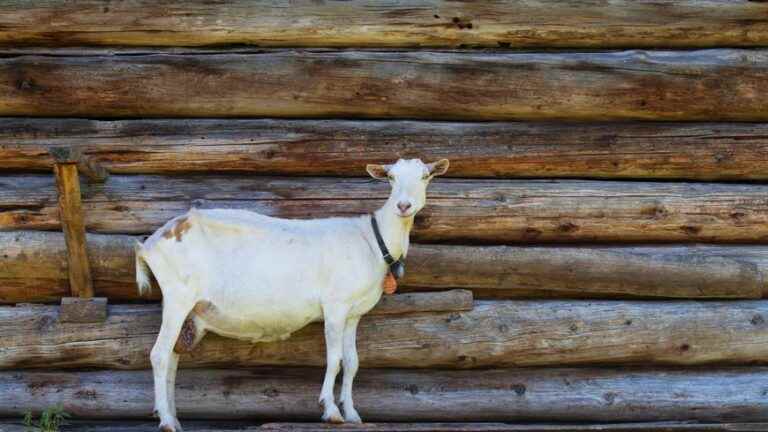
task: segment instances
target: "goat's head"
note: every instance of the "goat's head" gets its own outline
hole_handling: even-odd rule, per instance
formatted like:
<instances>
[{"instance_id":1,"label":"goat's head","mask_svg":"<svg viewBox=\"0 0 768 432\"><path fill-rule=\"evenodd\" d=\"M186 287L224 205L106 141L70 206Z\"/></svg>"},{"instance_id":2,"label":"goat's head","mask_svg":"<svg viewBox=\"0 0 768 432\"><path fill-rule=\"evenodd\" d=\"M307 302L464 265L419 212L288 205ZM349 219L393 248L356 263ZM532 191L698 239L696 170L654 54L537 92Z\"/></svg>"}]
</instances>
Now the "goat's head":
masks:
<instances>
[{"instance_id":1,"label":"goat's head","mask_svg":"<svg viewBox=\"0 0 768 432\"><path fill-rule=\"evenodd\" d=\"M425 164L419 159L413 159L407 160L401 159L390 165L380 165L370 164L366 166L367 171L373 178L381 180L388 180L392 188L386 207L392 208L399 217L411 217L424 207L426 200L426 188L432 178L444 174L449 166L449 162L446 158L433 163Z\"/></svg>"}]
</instances>

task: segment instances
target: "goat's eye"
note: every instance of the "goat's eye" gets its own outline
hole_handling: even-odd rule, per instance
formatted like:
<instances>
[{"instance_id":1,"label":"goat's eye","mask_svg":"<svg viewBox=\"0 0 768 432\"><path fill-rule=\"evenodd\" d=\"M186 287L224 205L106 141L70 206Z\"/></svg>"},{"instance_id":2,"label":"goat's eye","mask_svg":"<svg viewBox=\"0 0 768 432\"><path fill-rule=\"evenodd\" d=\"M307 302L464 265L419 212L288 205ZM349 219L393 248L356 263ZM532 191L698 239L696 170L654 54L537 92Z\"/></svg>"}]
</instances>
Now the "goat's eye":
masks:
<instances>
[{"instance_id":1,"label":"goat's eye","mask_svg":"<svg viewBox=\"0 0 768 432\"><path fill-rule=\"evenodd\" d=\"M394 181L394 177L391 175L389 175L387 176L390 181Z\"/></svg>"},{"instance_id":2,"label":"goat's eye","mask_svg":"<svg viewBox=\"0 0 768 432\"><path fill-rule=\"evenodd\" d=\"M429 174L427 173L428 174L424 174L422 178L422 180L427 180L429 178Z\"/></svg>"}]
</instances>

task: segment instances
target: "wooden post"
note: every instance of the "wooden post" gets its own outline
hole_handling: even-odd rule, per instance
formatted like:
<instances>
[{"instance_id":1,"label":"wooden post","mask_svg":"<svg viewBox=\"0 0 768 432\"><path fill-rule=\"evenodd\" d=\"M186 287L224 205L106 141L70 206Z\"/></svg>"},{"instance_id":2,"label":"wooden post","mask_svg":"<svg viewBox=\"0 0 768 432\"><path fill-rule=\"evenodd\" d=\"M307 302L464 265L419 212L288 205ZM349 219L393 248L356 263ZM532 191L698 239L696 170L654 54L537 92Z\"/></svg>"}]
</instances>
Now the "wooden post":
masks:
<instances>
[{"instance_id":1,"label":"wooden post","mask_svg":"<svg viewBox=\"0 0 768 432\"><path fill-rule=\"evenodd\" d=\"M60 322L99 322L106 319L106 298L95 299L92 279L86 247L85 228L81 199L81 194L78 168L82 166L92 179L100 180L106 179L106 171L85 160L79 149L71 147L55 147L50 149L50 153L54 160L54 172L56 177L61 224L65 237L68 259L68 275L71 298L62 298Z\"/></svg>"}]
</instances>

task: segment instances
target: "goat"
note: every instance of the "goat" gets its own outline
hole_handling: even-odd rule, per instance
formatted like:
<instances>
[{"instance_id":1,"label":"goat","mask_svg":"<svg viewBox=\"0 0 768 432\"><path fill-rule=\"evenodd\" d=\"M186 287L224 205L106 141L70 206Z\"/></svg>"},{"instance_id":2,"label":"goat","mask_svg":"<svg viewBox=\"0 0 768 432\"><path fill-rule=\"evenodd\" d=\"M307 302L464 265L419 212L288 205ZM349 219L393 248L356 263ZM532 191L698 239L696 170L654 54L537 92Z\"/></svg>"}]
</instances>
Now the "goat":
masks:
<instances>
[{"instance_id":1,"label":"goat","mask_svg":"<svg viewBox=\"0 0 768 432\"><path fill-rule=\"evenodd\" d=\"M391 165L367 165L367 172L376 179L390 181L391 192L386 203L371 216L301 220L280 219L242 210L222 209L192 210L169 221L143 243L136 243L136 276L139 293L143 295L151 289L150 274L154 276L163 294L162 325L150 356L154 375L155 411L160 420L160 429L165 432L182 430L177 418L174 396L175 378L180 352L191 350L208 331L225 336L257 342L283 340L311 322L324 321L327 365L319 401L324 411L322 419L328 422L362 422L352 401L352 386L358 367L356 332L360 317L371 309L381 297L383 279L399 263L384 255L387 249L392 257L405 258L409 247L409 236L415 215L426 204L426 188L431 179L446 172L450 163L445 159L431 164L402 159ZM334 400L334 385L342 360L344 371L340 397L345 414L343 418ZM373 226L378 226L384 245L379 244Z\"/></svg>"}]
</instances>

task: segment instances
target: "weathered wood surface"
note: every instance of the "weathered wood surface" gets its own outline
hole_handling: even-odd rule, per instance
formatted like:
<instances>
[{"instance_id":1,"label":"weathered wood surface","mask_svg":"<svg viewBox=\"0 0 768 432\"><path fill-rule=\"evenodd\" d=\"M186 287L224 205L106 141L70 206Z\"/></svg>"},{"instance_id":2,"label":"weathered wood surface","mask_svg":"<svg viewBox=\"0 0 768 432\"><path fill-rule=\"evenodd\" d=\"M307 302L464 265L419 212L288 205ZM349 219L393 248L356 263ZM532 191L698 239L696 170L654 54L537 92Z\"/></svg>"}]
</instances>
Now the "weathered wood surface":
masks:
<instances>
[{"instance_id":1,"label":"weathered wood surface","mask_svg":"<svg viewBox=\"0 0 768 432\"><path fill-rule=\"evenodd\" d=\"M238 44L265 46L455 47L460 46L493 47L670 47L765 46L768 41L767 7L763 3L747 1L703 1L699 0L639 2L627 0L598 3L579 0L560 1L555 4L517 0L493 2L457 2L434 0L413 0L372 4L366 1L296 2L283 1L254 3L246 0L231 1L223 5L201 1L159 4L151 1L113 2L94 0L71 2L36 2L28 0L5 3L0 11L0 44L12 46L25 45L69 46L84 45L189 46Z\"/></svg>"},{"instance_id":2,"label":"weathered wood surface","mask_svg":"<svg viewBox=\"0 0 768 432\"><path fill-rule=\"evenodd\" d=\"M409 253L406 274L399 287L400 291L433 290L455 287L473 290L477 297L490 298L561 297L582 298L620 297L729 298L755 298L768 295L768 246L681 246L567 247L559 246L539 247L423 245L413 244ZM55 302L67 294L66 251L62 234L36 231L0 232L0 303ZM118 302L139 300L135 284L133 245L138 238L133 236L88 234L87 240L96 294ZM141 300L159 299L159 289L154 289L152 296Z\"/></svg>"},{"instance_id":3,"label":"weathered wood surface","mask_svg":"<svg viewBox=\"0 0 768 432\"><path fill-rule=\"evenodd\" d=\"M52 162L46 150L53 146L77 144L90 157L116 173L244 172L277 175L311 175L366 176L364 165L417 157L427 160L450 159L451 165L447 175L457 177L511 177L648 178L714 180L768 180L768 124L742 123L451 123L439 122L257 119L251 120L148 120L104 121L81 119L36 119L0 118L0 169L50 171Z\"/></svg>"},{"instance_id":4,"label":"weathered wood surface","mask_svg":"<svg viewBox=\"0 0 768 432\"><path fill-rule=\"evenodd\" d=\"M102 166L92 160L90 156L83 154L83 150L81 145L77 144L75 145L53 146L47 146L49 154L54 163L59 164L76 164L78 174L82 174L91 181L103 182L108 176L108 171Z\"/></svg>"},{"instance_id":5,"label":"weathered wood surface","mask_svg":"<svg viewBox=\"0 0 768 432\"><path fill-rule=\"evenodd\" d=\"M472 311L364 317L358 332L358 350L363 367L444 368L469 368L603 364L684 365L707 364L765 364L768 356L768 303L762 300L719 302L543 301L478 301ZM0 368L101 367L119 369L143 369L149 367L149 354L160 325L160 305L110 305L107 321L99 326L57 322L58 308L54 306L0 307ZM208 335L191 355L182 355L182 367L240 367L262 365L298 366L323 366L325 361L322 325L314 323L282 342L255 344Z\"/></svg>"},{"instance_id":6,"label":"weathered wood surface","mask_svg":"<svg viewBox=\"0 0 768 432\"><path fill-rule=\"evenodd\" d=\"M631 369L546 369L532 368L473 371L400 370L362 369L355 382L355 406L366 421L498 421L621 422L654 421L768 421L768 402L764 394L768 381L768 369L758 367L698 370L665 369L657 370ZM231 419L310 421L318 419L317 397L323 376L322 369L262 368L253 370L181 370L178 374L176 400L181 419ZM6 417L21 416L27 411L37 412L44 407L61 405L76 418L151 418L153 404L152 372L140 371L67 372L26 372L12 371L0 373L0 415Z\"/></svg>"},{"instance_id":7,"label":"weathered wood surface","mask_svg":"<svg viewBox=\"0 0 768 432\"><path fill-rule=\"evenodd\" d=\"M584 247L516 247L504 246L490 247L418 245L408 257L409 272L404 280L407 284L422 288L460 287L473 289L480 297L508 298L513 297L661 297L694 298L718 297L725 298L768 296L768 248L760 246L730 246Z\"/></svg>"},{"instance_id":8,"label":"weathered wood surface","mask_svg":"<svg viewBox=\"0 0 768 432\"><path fill-rule=\"evenodd\" d=\"M284 50L250 54L161 55L56 57L52 56L24 56L0 58L0 115L12 116L129 117L341 117L494 120L553 119L586 120L718 120L763 121L768 119L765 101L768 96L768 50L721 49L688 52L524 53L493 53L313 51Z\"/></svg>"},{"instance_id":9,"label":"weathered wood surface","mask_svg":"<svg viewBox=\"0 0 768 432\"><path fill-rule=\"evenodd\" d=\"M59 322L66 322L89 323L98 323L102 322L106 319L108 302L106 297L66 297L62 299L60 307Z\"/></svg>"},{"instance_id":10,"label":"weathered wood surface","mask_svg":"<svg viewBox=\"0 0 768 432\"><path fill-rule=\"evenodd\" d=\"M651 422L653 423L591 424L531 424L489 423L453 423L431 424L427 423L395 424L367 424L355 426L344 426L344 431L355 432L401 432L483 432L487 431L502 432L609 432L676 432L680 431L691 432L764 432L768 427L767 423L709 423L685 422ZM288 431L309 432L324 432L334 430L332 425L318 423L314 424L306 423L270 423L260 426L258 430L276 432Z\"/></svg>"},{"instance_id":11,"label":"weathered wood surface","mask_svg":"<svg viewBox=\"0 0 768 432\"><path fill-rule=\"evenodd\" d=\"M474 305L472 292L468 290L464 290L454 289L455 290L443 291L436 293L426 293L420 292L391 295L384 295L374 309L368 314L375 315L384 315L423 312L470 311Z\"/></svg>"},{"instance_id":12,"label":"weathered wood surface","mask_svg":"<svg viewBox=\"0 0 768 432\"><path fill-rule=\"evenodd\" d=\"M732 184L558 180L480 180L436 179L429 188L427 206L416 217L412 239L417 242L506 243L565 242L689 242L758 243L768 241L768 186L763 184ZM368 179L330 178L287 178L243 176L112 176L104 184L83 184L83 198L87 230L104 233L148 233L190 208L232 207L253 210L267 215L292 218L363 215L381 206L389 193L389 184ZM0 177L0 230L42 229L57 230L60 226L55 205L55 191L52 176L28 174Z\"/></svg>"},{"instance_id":13,"label":"weathered wood surface","mask_svg":"<svg viewBox=\"0 0 768 432\"><path fill-rule=\"evenodd\" d=\"M374 423L337 425L321 423L267 423L256 427L253 422L235 421L184 421L184 430L195 432L230 432L234 431L253 432L283 432L287 431L318 432L342 431L347 432L599 432L764 432L768 427L768 423L704 423L688 421L677 422L610 423L588 424L522 424L485 422L479 423L460 423L456 422L444 423ZM145 432L156 428L157 422L122 420L111 421L97 420L70 421L66 431L89 432ZM21 421L14 422L7 420L0 424L0 432L28 432L28 428L22 425Z\"/></svg>"},{"instance_id":14,"label":"weathered wood surface","mask_svg":"<svg viewBox=\"0 0 768 432\"><path fill-rule=\"evenodd\" d=\"M54 166L58 199L58 213L67 249L68 275L70 294L75 297L93 297L94 293L85 237L85 221L81 199L81 190L77 164L71 162L61 163L57 162Z\"/></svg>"}]
</instances>

